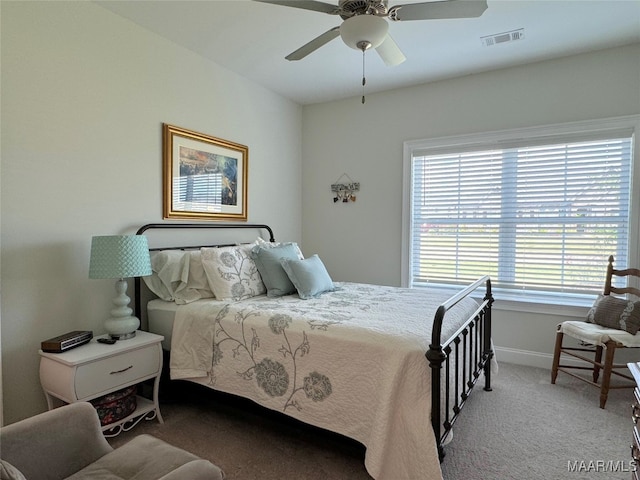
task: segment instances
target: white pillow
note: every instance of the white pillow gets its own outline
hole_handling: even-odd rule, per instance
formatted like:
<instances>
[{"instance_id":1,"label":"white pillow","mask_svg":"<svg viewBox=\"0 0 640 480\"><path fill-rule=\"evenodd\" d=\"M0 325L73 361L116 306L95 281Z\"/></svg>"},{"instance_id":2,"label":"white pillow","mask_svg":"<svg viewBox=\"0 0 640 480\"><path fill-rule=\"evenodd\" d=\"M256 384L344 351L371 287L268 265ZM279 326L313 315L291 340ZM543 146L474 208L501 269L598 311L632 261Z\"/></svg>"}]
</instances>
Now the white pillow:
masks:
<instances>
[{"instance_id":1,"label":"white pillow","mask_svg":"<svg viewBox=\"0 0 640 480\"><path fill-rule=\"evenodd\" d=\"M160 298L166 301L174 301L178 304L185 304L203 298L213 298L213 293L210 289L201 263L199 251L163 250L150 253L153 274L143 278L148 288Z\"/></svg>"},{"instance_id":2,"label":"white pillow","mask_svg":"<svg viewBox=\"0 0 640 480\"><path fill-rule=\"evenodd\" d=\"M256 266L250 254L251 250L258 242L251 244L216 248L206 247L201 248L202 263L209 285L215 296L219 300L240 300L263 294L267 291Z\"/></svg>"},{"instance_id":3,"label":"white pillow","mask_svg":"<svg viewBox=\"0 0 640 480\"><path fill-rule=\"evenodd\" d=\"M188 279L188 263L184 256L184 252L177 250L164 250L150 252L150 256L153 275L142 277L149 289L161 299L167 301L174 301L174 294L177 287Z\"/></svg>"},{"instance_id":4,"label":"white pillow","mask_svg":"<svg viewBox=\"0 0 640 480\"><path fill-rule=\"evenodd\" d=\"M186 304L201 299L215 297L209 286L207 278L202 264L200 251L196 250L185 252L185 256L189 258L187 282L183 284L174 292L175 304Z\"/></svg>"}]
</instances>

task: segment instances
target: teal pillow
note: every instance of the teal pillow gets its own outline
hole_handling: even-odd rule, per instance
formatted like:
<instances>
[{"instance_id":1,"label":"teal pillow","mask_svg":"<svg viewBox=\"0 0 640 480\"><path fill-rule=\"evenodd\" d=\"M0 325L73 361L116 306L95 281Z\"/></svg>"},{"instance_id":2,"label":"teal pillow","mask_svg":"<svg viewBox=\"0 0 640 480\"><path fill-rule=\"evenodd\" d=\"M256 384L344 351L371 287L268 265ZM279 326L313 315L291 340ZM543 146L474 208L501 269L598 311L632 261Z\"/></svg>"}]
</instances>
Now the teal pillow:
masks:
<instances>
[{"instance_id":1,"label":"teal pillow","mask_svg":"<svg viewBox=\"0 0 640 480\"><path fill-rule=\"evenodd\" d=\"M299 259L299 250L296 244L292 243L284 243L277 246L267 247L257 246L252 249L251 256L255 263L266 288L268 297L277 297L290 294L295 293L296 289L294 285L289 278L281 263L281 259L291 259L295 260Z\"/></svg>"},{"instance_id":2,"label":"teal pillow","mask_svg":"<svg viewBox=\"0 0 640 480\"><path fill-rule=\"evenodd\" d=\"M303 260L295 259L282 259L281 263L289 278L295 286L299 296L303 299L308 299L316 297L325 292L331 291L335 290L334 284L323 263L316 254Z\"/></svg>"}]
</instances>

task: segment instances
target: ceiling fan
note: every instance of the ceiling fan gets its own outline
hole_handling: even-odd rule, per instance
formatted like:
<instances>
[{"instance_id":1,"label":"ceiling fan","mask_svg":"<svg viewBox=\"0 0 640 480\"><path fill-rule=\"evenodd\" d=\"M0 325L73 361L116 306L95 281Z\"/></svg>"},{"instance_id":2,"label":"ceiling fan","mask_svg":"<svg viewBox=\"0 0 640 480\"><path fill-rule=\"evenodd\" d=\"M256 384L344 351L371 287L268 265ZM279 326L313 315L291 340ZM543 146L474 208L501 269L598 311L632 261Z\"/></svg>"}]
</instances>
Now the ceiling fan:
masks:
<instances>
[{"instance_id":1,"label":"ceiling fan","mask_svg":"<svg viewBox=\"0 0 640 480\"><path fill-rule=\"evenodd\" d=\"M385 18L394 21L405 21L439 19L472 18L481 16L487 8L487 0L450 0L415 3L388 7L388 0L339 0L338 6L314 0L254 0L259 2L310 10L340 16L343 20L342 24L327 31L285 57L290 61L300 60L339 36L350 47L364 52L371 48L375 49L386 65L393 66L404 62L406 58L398 46L388 33L388 23Z\"/></svg>"}]
</instances>

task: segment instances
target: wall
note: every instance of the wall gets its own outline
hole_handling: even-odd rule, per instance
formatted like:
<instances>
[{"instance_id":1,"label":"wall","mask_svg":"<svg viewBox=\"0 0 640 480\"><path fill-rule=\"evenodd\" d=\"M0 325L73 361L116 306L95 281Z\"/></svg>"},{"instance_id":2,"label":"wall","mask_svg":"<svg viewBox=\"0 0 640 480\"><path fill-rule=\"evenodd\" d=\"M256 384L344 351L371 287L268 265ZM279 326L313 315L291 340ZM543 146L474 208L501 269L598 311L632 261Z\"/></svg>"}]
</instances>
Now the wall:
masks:
<instances>
[{"instance_id":1,"label":"wall","mask_svg":"<svg viewBox=\"0 0 640 480\"><path fill-rule=\"evenodd\" d=\"M113 281L87 279L90 242L92 235L132 233L142 224L162 221L162 165L161 128L163 121L249 146L249 221L272 224L278 238L300 241L301 107L138 27L91 2L1 2L2 119L1 168L2 356L5 423L9 423L47 409L38 378L38 350L41 340L75 329L89 329L103 334L102 323L111 307ZM286 190L286 200L272 193Z\"/></svg>"},{"instance_id":2,"label":"wall","mask_svg":"<svg viewBox=\"0 0 640 480\"><path fill-rule=\"evenodd\" d=\"M335 279L393 285L401 285L401 235L403 141L636 114L640 114L640 44L449 80L367 96L366 103L362 105L359 97L305 107L303 115L303 243L307 254L318 253ZM550 366L556 324L568 316L583 316L587 309L549 306L543 310L527 305L511 304L498 300L494 317L494 341L501 351L498 358L546 367ZM362 185L355 203L333 204L329 186L344 172ZM375 83L375 78L368 78L369 84Z\"/></svg>"}]
</instances>

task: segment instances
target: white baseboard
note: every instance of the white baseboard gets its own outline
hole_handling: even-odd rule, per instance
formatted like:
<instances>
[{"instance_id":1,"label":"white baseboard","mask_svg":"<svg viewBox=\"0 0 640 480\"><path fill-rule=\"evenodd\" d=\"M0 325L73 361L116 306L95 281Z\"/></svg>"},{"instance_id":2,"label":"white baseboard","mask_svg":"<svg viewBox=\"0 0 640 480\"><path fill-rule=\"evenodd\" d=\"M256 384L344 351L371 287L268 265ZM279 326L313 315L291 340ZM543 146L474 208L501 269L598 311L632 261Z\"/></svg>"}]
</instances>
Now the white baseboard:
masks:
<instances>
[{"instance_id":1,"label":"white baseboard","mask_svg":"<svg viewBox=\"0 0 640 480\"><path fill-rule=\"evenodd\" d=\"M498 347L494 346L495 357L499 365L501 362L546 369L550 371L552 367L553 355L546 353L516 349L505 347ZM621 363L636 362L635 349L621 349L620 355L616 355L616 363ZM568 366L572 365L579 366L589 365L579 360L571 358L564 354L561 359L561 363ZM627 356L630 358L618 358Z\"/></svg>"},{"instance_id":2,"label":"white baseboard","mask_svg":"<svg viewBox=\"0 0 640 480\"><path fill-rule=\"evenodd\" d=\"M496 346L494 348L496 359L498 363L502 362L535 367L551 370L553 359L553 354L538 352ZM579 360L575 360L565 355L562 358L562 364L571 365L586 365Z\"/></svg>"},{"instance_id":3,"label":"white baseboard","mask_svg":"<svg viewBox=\"0 0 640 480\"><path fill-rule=\"evenodd\" d=\"M498 347L494 347L496 359L499 363L503 362L548 369L551 370L553 355L546 353L516 349L505 347Z\"/></svg>"}]
</instances>

